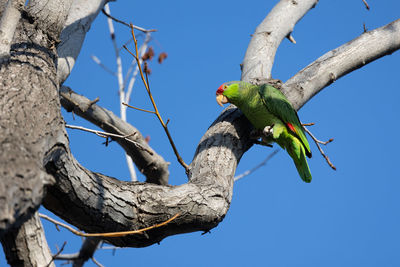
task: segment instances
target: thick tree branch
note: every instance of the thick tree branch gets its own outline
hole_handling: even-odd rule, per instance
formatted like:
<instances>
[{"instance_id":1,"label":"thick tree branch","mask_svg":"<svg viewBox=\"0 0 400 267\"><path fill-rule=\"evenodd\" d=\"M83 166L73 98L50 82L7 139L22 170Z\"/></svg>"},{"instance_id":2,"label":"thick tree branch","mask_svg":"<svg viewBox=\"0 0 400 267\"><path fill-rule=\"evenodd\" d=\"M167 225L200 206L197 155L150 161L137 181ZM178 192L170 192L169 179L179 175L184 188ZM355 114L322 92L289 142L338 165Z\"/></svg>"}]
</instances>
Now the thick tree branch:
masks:
<instances>
[{"instance_id":1,"label":"thick tree branch","mask_svg":"<svg viewBox=\"0 0 400 267\"><path fill-rule=\"evenodd\" d=\"M93 257L94 253L97 249L98 246L101 241L101 239L96 237L90 237L86 238L82 245L80 250L77 254L77 258L73 260L73 267L80 267L84 265L84 263Z\"/></svg>"},{"instance_id":2,"label":"thick tree branch","mask_svg":"<svg viewBox=\"0 0 400 267\"><path fill-rule=\"evenodd\" d=\"M13 229L1 238L2 245L8 262L11 266L55 266L53 262L52 256L45 237L42 225L37 212L18 229Z\"/></svg>"},{"instance_id":3,"label":"thick tree branch","mask_svg":"<svg viewBox=\"0 0 400 267\"><path fill-rule=\"evenodd\" d=\"M201 140L190 168L189 183L179 186L163 186L146 183L123 182L100 174L93 173L85 169L76 162L70 154L61 147L54 150L46 165L47 170L57 178L57 186L49 188L47 196L44 203L45 207L70 223L88 232L111 232L137 229L163 222L177 213L182 213L179 217L165 226L148 231L145 235L139 235L111 238L107 238L108 242L118 246L130 246L137 247L146 246L160 241L170 235L195 231L206 231L216 226L224 217L229 207L232 196L233 182L233 177L236 166L242 155L252 145L248 136L251 128L248 122L236 109L228 108L210 128Z\"/></svg>"},{"instance_id":4,"label":"thick tree branch","mask_svg":"<svg viewBox=\"0 0 400 267\"><path fill-rule=\"evenodd\" d=\"M58 55L57 64L57 77L61 85L69 75L79 54L86 35L93 21L108 0L95 0L87 1L83 4L80 0L74 0L68 14L68 17L60 36L60 43L57 48Z\"/></svg>"},{"instance_id":5,"label":"thick tree branch","mask_svg":"<svg viewBox=\"0 0 400 267\"><path fill-rule=\"evenodd\" d=\"M67 19L68 14L70 10L73 0L30 0L28 2L27 9L29 14L33 19L38 27L45 31L53 42L54 46L58 41L59 36L62 30Z\"/></svg>"},{"instance_id":6,"label":"thick tree branch","mask_svg":"<svg viewBox=\"0 0 400 267\"><path fill-rule=\"evenodd\" d=\"M152 230L145 236L130 236L106 239L111 243L120 246L132 246L136 247L145 246L155 243L170 235L200 230L207 230L217 225L224 217L229 207L232 195L233 175L237 164L243 154L253 144L249 136L251 127L249 123L237 109L231 107L224 111L203 137L198 147L189 172L190 183L179 186L161 186L149 184L123 182L86 170L76 162L69 153L61 148L53 151L52 156L46 165L47 170L57 178L57 186L49 189L49 194L45 201L45 206L70 223L88 232L103 232L136 229L161 222L179 212L181 215L176 220L162 228ZM70 203L74 203L72 209Z\"/></svg>"},{"instance_id":7,"label":"thick tree branch","mask_svg":"<svg viewBox=\"0 0 400 267\"><path fill-rule=\"evenodd\" d=\"M392 53L400 48L400 19L399 19L380 28L367 32L347 43L325 54L299 72L284 84L282 91L292 103L296 109L301 108L307 101L324 88L348 73L362 67L367 64L375 60Z\"/></svg>"},{"instance_id":8,"label":"thick tree branch","mask_svg":"<svg viewBox=\"0 0 400 267\"><path fill-rule=\"evenodd\" d=\"M138 130L111 112L99 106L83 96L77 94L67 87L63 86L60 90L61 103L66 110L71 112L71 111L98 126L107 132L124 136L128 139L140 144L140 147L131 142L122 138L114 138L132 159L138 168L146 177L146 181L149 182L159 184L168 184L169 173L168 168L168 164L162 157L152 150ZM148 151L152 151L151 155ZM141 149L142 146L146 149Z\"/></svg>"},{"instance_id":9,"label":"thick tree branch","mask_svg":"<svg viewBox=\"0 0 400 267\"><path fill-rule=\"evenodd\" d=\"M5 9L1 15L0 24L0 63L4 60L9 57L10 53L10 49L13 37L18 23L21 16L21 10L23 9L25 1L23 0L8 0Z\"/></svg>"},{"instance_id":10,"label":"thick tree branch","mask_svg":"<svg viewBox=\"0 0 400 267\"><path fill-rule=\"evenodd\" d=\"M258 27L252 37L244 58L242 68L242 75L241 80L249 82L255 82L261 79L270 79L276 51L283 39L291 34L295 25L307 12L317 4L318 0L304 0L300 1L296 0L281 0L271 11L268 15Z\"/></svg>"},{"instance_id":11,"label":"thick tree branch","mask_svg":"<svg viewBox=\"0 0 400 267\"><path fill-rule=\"evenodd\" d=\"M44 186L53 183L54 179L46 173L43 167L43 160L48 150L56 144L67 144L67 139L63 127L56 81L54 60L55 56L51 48L52 44L47 34L23 17L20 21L21 26L17 27L11 48L10 60L0 66L0 78L2 85L0 92L0 171L2 178L0 185L0 236L11 226L16 228L32 215L41 203L44 192Z\"/></svg>"}]
</instances>

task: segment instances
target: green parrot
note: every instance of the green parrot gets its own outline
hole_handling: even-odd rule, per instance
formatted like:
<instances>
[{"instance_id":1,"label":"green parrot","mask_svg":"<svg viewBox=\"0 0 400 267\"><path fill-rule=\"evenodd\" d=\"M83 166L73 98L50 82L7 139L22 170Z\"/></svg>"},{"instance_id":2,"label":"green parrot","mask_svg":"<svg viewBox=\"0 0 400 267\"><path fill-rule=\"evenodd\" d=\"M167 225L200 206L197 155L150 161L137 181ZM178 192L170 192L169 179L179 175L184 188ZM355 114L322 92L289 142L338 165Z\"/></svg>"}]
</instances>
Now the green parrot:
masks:
<instances>
[{"instance_id":1,"label":"green parrot","mask_svg":"<svg viewBox=\"0 0 400 267\"><path fill-rule=\"evenodd\" d=\"M268 84L258 86L246 82L238 81L233 81L222 84L216 92L216 99L218 104L222 106L227 103L232 103L240 109L253 125L255 129L263 131L264 135L268 137L264 140L268 143L275 142L285 149L293 160L299 174L303 181L309 183L312 179L309 167L305 156L311 158L312 155L309 144L305 135L304 129L295 110L285 96L279 90Z\"/></svg>"}]
</instances>

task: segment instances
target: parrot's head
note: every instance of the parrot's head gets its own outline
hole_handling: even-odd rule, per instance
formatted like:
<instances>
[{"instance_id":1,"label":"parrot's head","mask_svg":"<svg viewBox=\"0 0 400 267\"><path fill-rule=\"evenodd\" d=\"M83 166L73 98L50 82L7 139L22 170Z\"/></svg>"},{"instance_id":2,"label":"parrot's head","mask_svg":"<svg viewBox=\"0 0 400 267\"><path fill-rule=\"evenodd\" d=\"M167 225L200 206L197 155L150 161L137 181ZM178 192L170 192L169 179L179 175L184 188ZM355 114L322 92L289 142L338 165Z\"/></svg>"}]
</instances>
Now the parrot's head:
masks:
<instances>
[{"instance_id":1,"label":"parrot's head","mask_svg":"<svg viewBox=\"0 0 400 267\"><path fill-rule=\"evenodd\" d=\"M222 106L227 103L233 103L234 105L235 100L239 93L239 83L237 82L228 82L221 85L216 92L216 100L219 105Z\"/></svg>"}]
</instances>

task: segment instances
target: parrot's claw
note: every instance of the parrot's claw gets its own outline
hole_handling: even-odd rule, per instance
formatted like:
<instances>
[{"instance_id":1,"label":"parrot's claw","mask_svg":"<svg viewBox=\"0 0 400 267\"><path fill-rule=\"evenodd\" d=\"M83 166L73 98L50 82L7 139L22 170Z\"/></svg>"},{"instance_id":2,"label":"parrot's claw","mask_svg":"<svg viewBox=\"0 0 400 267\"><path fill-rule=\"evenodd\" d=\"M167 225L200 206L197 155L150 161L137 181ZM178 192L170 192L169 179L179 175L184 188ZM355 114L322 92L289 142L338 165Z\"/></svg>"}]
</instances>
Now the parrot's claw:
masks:
<instances>
[{"instance_id":1,"label":"parrot's claw","mask_svg":"<svg viewBox=\"0 0 400 267\"><path fill-rule=\"evenodd\" d=\"M270 144L271 140L269 140L261 130L254 130L256 129L252 130L250 134L250 138L253 140L254 144L263 145L263 146L274 147Z\"/></svg>"}]
</instances>

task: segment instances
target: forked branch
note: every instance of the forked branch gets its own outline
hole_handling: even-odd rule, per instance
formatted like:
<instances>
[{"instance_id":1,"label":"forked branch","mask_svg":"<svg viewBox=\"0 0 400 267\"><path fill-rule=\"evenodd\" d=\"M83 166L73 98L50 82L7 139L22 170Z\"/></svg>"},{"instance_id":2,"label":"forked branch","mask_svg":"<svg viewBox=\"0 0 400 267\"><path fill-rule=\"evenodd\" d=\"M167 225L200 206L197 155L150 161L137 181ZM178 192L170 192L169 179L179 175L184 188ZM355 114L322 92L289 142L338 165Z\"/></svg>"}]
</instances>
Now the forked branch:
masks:
<instances>
[{"instance_id":1,"label":"forked branch","mask_svg":"<svg viewBox=\"0 0 400 267\"><path fill-rule=\"evenodd\" d=\"M303 127L304 129L310 136L313 140L317 146L321 154L325 159L329 166L334 170L336 170L336 168L330 160L328 156L325 153L321 147L320 144L326 145L334 140L333 138L332 138L327 141L323 141L319 140L305 127ZM314 123L309 123L311 124L302 124L303 126L310 125L314 125Z\"/></svg>"},{"instance_id":2,"label":"forked branch","mask_svg":"<svg viewBox=\"0 0 400 267\"><path fill-rule=\"evenodd\" d=\"M167 136L170 143L179 163L185 168L186 173L188 172L189 168L189 166L184 162L177 149L168 129L167 124L163 120L160 114L152 94L150 88L148 80L147 71L146 74L146 78L141 65L140 61L137 41L134 32L134 28L132 24L131 25L131 33L133 38L135 49L135 53L131 52L125 45L123 47L134 57L138 64L137 64L141 78L148 94L154 109L154 114L156 115L162 126ZM147 111L146 109L146 113L147 112L153 113L152 111ZM134 108L140 110L142 109L136 108ZM128 106L130 105L124 104Z\"/></svg>"},{"instance_id":3,"label":"forked branch","mask_svg":"<svg viewBox=\"0 0 400 267\"><path fill-rule=\"evenodd\" d=\"M134 136L138 132L134 132L130 134L124 135L115 134L96 130L86 128L81 126L69 125L68 124L64 126L67 128L80 130L96 134L97 136L105 138L119 138L124 140L133 144L138 148L144 151L145 151L151 155L155 154L149 149L140 144L140 143L130 139L128 138Z\"/></svg>"}]
</instances>

